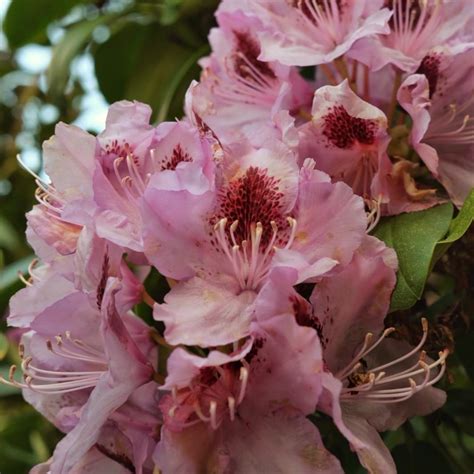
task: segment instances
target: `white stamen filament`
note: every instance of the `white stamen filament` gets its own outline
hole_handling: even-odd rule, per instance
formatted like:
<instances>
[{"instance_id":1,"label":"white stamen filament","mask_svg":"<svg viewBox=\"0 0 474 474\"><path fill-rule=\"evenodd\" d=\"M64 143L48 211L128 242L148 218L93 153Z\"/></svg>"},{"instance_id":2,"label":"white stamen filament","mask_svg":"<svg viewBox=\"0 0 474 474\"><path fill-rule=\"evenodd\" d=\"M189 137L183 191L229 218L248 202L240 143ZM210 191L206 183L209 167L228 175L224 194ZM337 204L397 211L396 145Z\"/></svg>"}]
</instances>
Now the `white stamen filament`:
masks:
<instances>
[{"instance_id":1,"label":"white stamen filament","mask_svg":"<svg viewBox=\"0 0 474 474\"><path fill-rule=\"evenodd\" d=\"M373 337L371 333L367 334L363 345L351 362L336 375L341 380L346 382L341 394L341 400L363 399L381 403L398 403L406 400L423 389L433 385L441 379L445 371L445 361L450 352L446 350L439 353L439 358L429 364L424 361L426 353L420 350L426 341L428 333L428 323L424 317L422 321L423 335L418 345L400 357L389 362L369 369L364 375L369 380L352 387L348 385L348 378L353 375L357 378L357 371L362 367L361 360L375 349L385 338L389 334L396 329L388 328L382 334L371 346L370 343ZM419 352L419 359L414 365L388 375L385 369L392 368L411 357ZM408 384L393 388L382 388L387 384L402 383L407 381ZM416 382L414 377L424 374L423 380ZM436 375L432 377L432 370L440 367Z\"/></svg>"},{"instance_id":2,"label":"white stamen filament","mask_svg":"<svg viewBox=\"0 0 474 474\"><path fill-rule=\"evenodd\" d=\"M266 244L265 249L261 250L261 243L263 232L263 225L259 222L250 226L250 246L248 240L243 240L240 246L236 242L235 234L238 224L237 220L232 223L229 228L229 239L226 234L227 218L222 218L214 225L214 230L217 241L230 262L235 276L242 290L255 290L264 279L268 273L273 253L276 249L275 242L278 236L278 227L273 220L270 224L272 228L272 235L268 244ZM291 247L296 235L297 220L289 216L287 220L291 230L288 240L284 248L287 249Z\"/></svg>"},{"instance_id":3,"label":"white stamen filament","mask_svg":"<svg viewBox=\"0 0 474 474\"><path fill-rule=\"evenodd\" d=\"M187 421L179 421L179 424L182 428L191 426L201 421L210 424L213 430L218 429L224 417L224 411L227 410L230 421L235 421L237 407L242 403L246 393L249 375L249 370L248 363L243 360L243 365L240 370L238 379L239 383L235 384L235 377L234 373L229 380L229 375L223 367L214 367L220 377L213 385L207 386L198 384L194 385L199 391L193 395L194 402L192 405L193 410L198 419L191 419ZM177 386L171 389L171 396L174 403L168 411L168 416L174 417L184 399L184 405L189 398L188 394L184 391L184 398L180 400ZM209 410L207 415L203 406L208 404ZM228 392L224 398L222 393L224 388ZM190 385L191 395L193 392L193 384Z\"/></svg>"},{"instance_id":4,"label":"white stamen filament","mask_svg":"<svg viewBox=\"0 0 474 474\"><path fill-rule=\"evenodd\" d=\"M437 34L440 25L443 19L441 13L440 2L437 2L433 5L428 5L428 2L417 2L421 10L415 25L416 10L412 10L413 0L406 0L404 10L403 5L404 0L394 0L393 11L393 25L391 34L381 38L389 46L397 49L408 55L413 54L419 50L424 49L433 37Z\"/></svg>"},{"instance_id":5,"label":"white stamen filament","mask_svg":"<svg viewBox=\"0 0 474 474\"><path fill-rule=\"evenodd\" d=\"M367 228L366 232L368 234L374 230L379 222L382 215L382 211L381 207L382 203L382 196L380 196L376 199L372 199L371 201L365 201L370 210L367 214Z\"/></svg>"},{"instance_id":6,"label":"white stamen filament","mask_svg":"<svg viewBox=\"0 0 474 474\"><path fill-rule=\"evenodd\" d=\"M16 366L12 365L9 372L9 379L7 380L0 376L0 382L12 386L23 389L30 389L39 393L48 394L62 394L94 387L107 369L107 362L104 355L82 341L70 337L69 331L66 336L67 340L72 342L75 346L80 348L86 354L82 356L79 352L75 353L64 348L52 350L52 345L51 341L47 341L47 346L53 353L64 358L81 360L85 363L85 367L90 367L90 370L52 370L39 367L34 364L34 360L32 356L24 358L24 350L22 344L19 351L22 358L21 367L23 374L24 383L17 381L14 377L16 370ZM61 336L57 336L56 341L58 348L63 344ZM93 360L88 356L93 350L97 355ZM74 353L74 357L70 355Z\"/></svg>"}]
</instances>

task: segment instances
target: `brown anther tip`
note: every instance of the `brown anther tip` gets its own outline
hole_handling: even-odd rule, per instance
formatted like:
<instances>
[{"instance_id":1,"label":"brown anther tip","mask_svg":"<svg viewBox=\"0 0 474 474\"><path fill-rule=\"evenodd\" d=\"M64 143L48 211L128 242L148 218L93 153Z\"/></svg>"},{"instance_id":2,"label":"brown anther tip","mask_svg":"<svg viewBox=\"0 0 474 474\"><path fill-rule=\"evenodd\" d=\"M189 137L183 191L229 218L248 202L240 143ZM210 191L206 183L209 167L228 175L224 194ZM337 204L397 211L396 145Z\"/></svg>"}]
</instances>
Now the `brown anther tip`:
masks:
<instances>
[{"instance_id":1,"label":"brown anther tip","mask_svg":"<svg viewBox=\"0 0 474 474\"><path fill-rule=\"evenodd\" d=\"M429 370L429 365L425 362L422 360L421 361L420 359L419 364L424 370Z\"/></svg>"},{"instance_id":2,"label":"brown anther tip","mask_svg":"<svg viewBox=\"0 0 474 474\"><path fill-rule=\"evenodd\" d=\"M17 368L16 365L12 365L11 367L10 365L9 374L9 379L12 380L13 380L13 378Z\"/></svg>"},{"instance_id":3,"label":"brown anther tip","mask_svg":"<svg viewBox=\"0 0 474 474\"><path fill-rule=\"evenodd\" d=\"M24 354L24 344L20 343L18 347L18 350L20 358L23 358Z\"/></svg>"},{"instance_id":4,"label":"brown anther tip","mask_svg":"<svg viewBox=\"0 0 474 474\"><path fill-rule=\"evenodd\" d=\"M46 343L47 349L51 351L52 351L52 342L49 340L47 340Z\"/></svg>"}]
</instances>

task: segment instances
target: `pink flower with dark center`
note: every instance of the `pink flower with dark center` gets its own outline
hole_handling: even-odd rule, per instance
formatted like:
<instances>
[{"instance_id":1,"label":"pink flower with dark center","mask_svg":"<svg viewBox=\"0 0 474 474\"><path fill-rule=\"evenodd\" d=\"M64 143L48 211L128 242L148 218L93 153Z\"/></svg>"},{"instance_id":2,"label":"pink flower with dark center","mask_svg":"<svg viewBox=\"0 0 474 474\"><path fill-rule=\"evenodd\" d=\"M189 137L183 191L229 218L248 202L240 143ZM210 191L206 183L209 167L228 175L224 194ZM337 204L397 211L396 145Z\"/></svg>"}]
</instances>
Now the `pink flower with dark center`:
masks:
<instances>
[{"instance_id":1,"label":"pink flower with dark center","mask_svg":"<svg viewBox=\"0 0 474 474\"><path fill-rule=\"evenodd\" d=\"M230 0L222 3L221 10L243 10L250 16L256 16L265 27L259 31L258 35L262 51L259 59L266 61L277 61L284 65L309 66L331 62L349 51L356 41L369 35L389 33L387 24L391 11L382 7L382 1L324 0L303 0L285 1L261 0L243 3Z\"/></svg>"},{"instance_id":2,"label":"pink flower with dark center","mask_svg":"<svg viewBox=\"0 0 474 474\"><path fill-rule=\"evenodd\" d=\"M299 127L299 156L301 162L309 155L316 161L316 167L327 173L335 180L347 183L355 193L363 197L369 210L369 230L374 228L382 214L394 214L407 211L420 210L433 205L437 202L432 190L425 191L417 188L409 173L410 169L392 163L387 154L387 148L391 139L387 130L387 118L381 110L358 97L352 90L347 80L337 86L324 86L316 90L314 97L311 122Z\"/></svg>"},{"instance_id":3,"label":"pink flower with dark center","mask_svg":"<svg viewBox=\"0 0 474 474\"><path fill-rule=\"evenodd\" d=\"M248 473L264 472L333 473L342 472L339 463L323 446L317 428L304 416L313 412L321 391L320 380L322 365L318 336L312 329L299 326L291 315L290 295L295 294L290 285L296 280L296 271L279 270L277 276L264 288L264 296L256 310L256 321L252 326L252 338L231 355L213 350L204 358L189 354L183 349L176 349L168 361L168 375L164 389L171 391L161 401L164 423L155 455L156 465L166 473L210 471Z\"/></svg>"},{"instance_id":4,"label":"pink flower with dark center","mask_svg":"<svg viewBox=\"0 0 474 474\"><path fill-rule=\"evenodd\" d=\"M386 0L386 6L392 10L393 14L389 21L390 33L362 39L355 45L350 52L351 57L369 66L372 70L376 71L388 64L392 64L399 70L412 73L422 64L423 59L432 48L451 42L462 39L462 30L473 17L472 3L468 0L459 0L454 2L447 0L438 1L434 0Z\"/></svg>"},{"instance_id":5,"label":"pink flower with dark center","mask_svg":"<svg viewBox=\"0 0 474 474\"><path fill-rule=\"evenodd\" d=\"M68 321L72 331L67 331L51 340L36 332L27 333L23 338L21 356L24 382L17 382L14 378L14 365L10 373L10 380L2 382L23 388L26 399L61 429L69 433L58 445L53 456L52 472L65 473L70 472L74 465L97 441L101 427L113 413L123 405L134 391L151 380L154 371L147 359L152 348L152 344L148 336L149 328L135 316L118 314L115 305L114 295L117 290L117 281L111 278L102 303L101 318L88 326L86 336L79 326L77 333L80 337L75 336L73 321ZM52 331L45 329L44 333Z\"/></svg>"},{"instance_id":6,"label":"pink flower with dark center","mask_svg":"<svg viewBox=\"0 0 474 474\"><path fill-rule=\"evenodd\" d=\"M212 167L212 152L206 140L201 138L197 130L185 123L164 123L155 129L149 123L151 109L143 103L123 101L113 104L110 108L106 123L106 129L97 138L75 127L59 123L56 128L56 134L44 144L45 169L51 179L51 183L47 183L35 175L39 187L36 195L44 210L43 222L47 219L57 227L73 232L78 225L93 225L99 235L118 245L136 252L142 252L141 231L142 224L139 209L141 196L151 176L157 174L164 174L163 179L171 174L174 179L182 179L193 174L197 186L207 179ZM32 215L32 224L36 233L43 234L43 238L48 238L47 231L42 228L38 217ZM49 239L54 240L54 234Z\"/></svg>"},{"instance_id":7,"label":"pink flower with dark center","mask_svg":"<svg viewBox=\"0 0 474 474\"><path fill-rule=\"evenodd\" d=\"M299 108L308 106L311 99L311 88L299 75L298 71L274 62L267 63L259 60L260 47L255 33L263 27L258 20L239 12L222 12L217 14L219 28L212 29L209 38L213 51L212 55L199 61L203 68L200 83L191 90L194 111L219 137L220 142L230 144L242 139L248 139L254 146L259 146L275 138L281 139L283 125L279 122L287 123L291 122L290 112L298 113Z\"/></svg>"},{"instance_id":8,"label":"pink flower with dark center","mask_svg":"<svg viewBox=\"0 0 474 474\"><path fill-rule=\"evenodd\" d=\"M435 49L425 57L417 74L408 77L401 86L398 92L398 101L410 115L413 121L410 137L412 145L431 172L443 185L456 205L460 207L474 185L474 102L473 98L474 60L472 45L460 45L451 48L447 47Z\"/></svg>"},{"instance_id":9,"label":"pink flower with dark center","mask_svg":"<svg viewBox=\"0 0 474 474\"><path fill-rule=\"evenodd\" d=\"M283 149L272 151L263 149L246 154L237 161L231 156L224 161L218 187L196 197L187 190L167 190L150 186L145 193L144 220L147 224L145 231L146 255L162 274L181 281L166 295L165 304L155 306L154 317L165 322L167 339L173 344L214 346L234 341L248 334L253 302L274 267L287 266L298 269L298 281L316 278L340 263L348 262L363 236L366 223L362 202L343 183L331 184L327 175L314 170L311 160L299 171L292 155Z\"/></svg>"}]
</instances>

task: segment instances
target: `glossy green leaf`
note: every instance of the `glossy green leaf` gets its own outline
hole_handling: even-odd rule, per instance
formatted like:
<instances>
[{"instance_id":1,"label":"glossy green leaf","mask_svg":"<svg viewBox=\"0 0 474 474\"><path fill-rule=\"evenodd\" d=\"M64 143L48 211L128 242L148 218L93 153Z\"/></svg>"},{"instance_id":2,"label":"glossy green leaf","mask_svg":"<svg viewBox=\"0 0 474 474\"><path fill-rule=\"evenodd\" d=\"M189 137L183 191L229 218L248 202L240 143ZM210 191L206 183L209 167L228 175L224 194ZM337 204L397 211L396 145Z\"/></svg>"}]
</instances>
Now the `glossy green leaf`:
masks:
<instances>
[{"instance_id":1,"label":"glossy green leaf","mask_svg":"<svg viewBox=\"0 0 474 474\"><path fill-rule=\"evenodd\" d=\"M462 237L471 225L474 219L474 190L473 188L465 201L459 213L451 223L448 234L444 239L437 244L434 252L432 266L441 257L454 242Z\"/></svg>"},{"instance_id":2,"label":"glossy green leaf","mask_svg":"<svg viewBox=\"0 0 474 474\"><path fill-rule=\"evenodd\" d=\"M397 274L397 284L392 296L391 311L407 309L414 305L421 296L430 270L430 266L435 248L438 242L445 237L450 225L453 211L452 205L448 203L424 211L402 214L397 216L384 218L375 230L374 235L382 240L396 251L399 263L399 268Z\"/></svg>"},{"instance_id":3,"label":"glossy green leaf","mask_svg":"<svg viewBox=\"0 0 474 474\"><path fill-rule=\"evenodd\" d=\"M9 43L13 49L28 43L42 41L45 37L46 27L53 21L63 17L75 6L85 2L83 0L13 0L10 5L7 11L3 27Z\"/></svg>"},{"instance_id":4,"label":"glossy green leaf","mask_svg":"<svg viewBox=\"0 0 474 474\"><path fill-rule=\"evenodd\" d=\"M183 41L178 41L174 36L177 27L158 26L157 24L141 25L130 23L114 35L106 42L98 46L95 56L96 73L100 87L106 98L110 102L123 99L142 101L152 106L155 116L159 115L159 119L172 119L183 114L183 95L190 81L199 76L199 68L196 63L198 58L205 54L207 48L199 47L190 47ZM122 54L126 48L127 56ZM119 63L121 68L115 67Z\"/></svg>"}]
</instances>

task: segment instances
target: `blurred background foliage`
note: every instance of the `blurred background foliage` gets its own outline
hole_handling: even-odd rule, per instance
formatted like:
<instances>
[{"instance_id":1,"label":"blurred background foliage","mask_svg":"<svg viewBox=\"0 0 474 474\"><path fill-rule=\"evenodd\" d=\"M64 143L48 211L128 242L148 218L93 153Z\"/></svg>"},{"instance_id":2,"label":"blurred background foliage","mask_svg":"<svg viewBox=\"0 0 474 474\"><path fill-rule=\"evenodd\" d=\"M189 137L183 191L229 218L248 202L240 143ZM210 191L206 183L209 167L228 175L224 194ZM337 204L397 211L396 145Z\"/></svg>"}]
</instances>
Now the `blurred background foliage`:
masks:
<instances>
[{"instance_id":1,"label":"blurred background foliage","mask_svg":"<svg viewBox=\"0 0 474 474\"><path fill-rule=\"evenodd\" d=\"M171 120L182 115L184 93L190 81L199 76L198 58L208 53L207 34L214 23L213 14L218 0L17 0L0 0L1 30L0 39L0 372L6 377L10 365L18 361L15 332L5 330L9 297L22 286L17 272L26 272L33 255L24 238L25 214L34 204L34 179L17 164L16 155L21 153L22 161L36 172L41 173L41 143L53 134L56 121L74 123L94 133L104 127L107 104L120 99L135 99L151 104L155 120ZM448 402L442 410L425 418L416 418L384 436L402 474L428 473L453 474L473 472L474 462L474 346L470 328L473 313L474 263L474 233L472 227L436 265L420 300L411 309L392 312L389 320L410 338L420 333L419 319L422 314L430 318L432 328L429 343L433 352L447 346L455 351L449 360L448 374L443 384L448 393ZM0 473L5 474L20 474L28 471L31 466L48 458L61 434L23 401L20 392L0 384ZM348 474L364 472L342 438L324 416L316 415L313 420L325 434L326 445L340 457Z\"/></svg>"}]
</instances>

